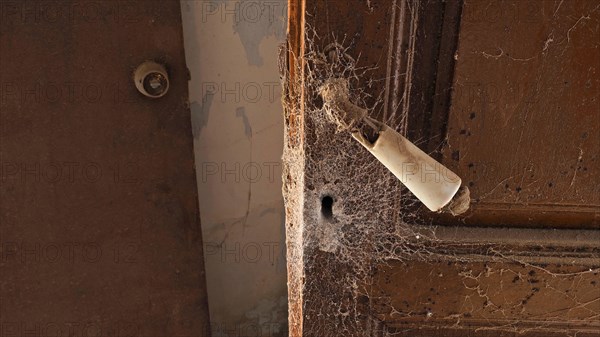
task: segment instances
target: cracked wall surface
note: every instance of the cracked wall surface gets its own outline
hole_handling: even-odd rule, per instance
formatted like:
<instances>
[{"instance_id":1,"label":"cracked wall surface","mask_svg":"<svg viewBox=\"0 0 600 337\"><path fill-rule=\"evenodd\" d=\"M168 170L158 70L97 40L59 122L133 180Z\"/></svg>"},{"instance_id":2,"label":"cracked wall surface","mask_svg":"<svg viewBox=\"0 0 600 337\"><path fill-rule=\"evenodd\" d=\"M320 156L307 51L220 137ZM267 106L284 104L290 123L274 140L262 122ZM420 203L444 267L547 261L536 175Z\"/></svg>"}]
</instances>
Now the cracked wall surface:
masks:
<instances>
[{"instance_id":1,"label":"cracked wall surface","mask_svg":"<svg viewBox=\"0 0 600 337\"><path fill-rule=\"evenodd\" d=\"M181 1L184 26L186 57L191 76L190 93L200 208L203 229L212 336L223 337L252 336L287 336L287 305L284 221L285 217L281 192L282 115L280 78L277 69L277 49L284 37L287 12L287 1L241 1L204 0L200 1Z\"/></svg>"}]
</instances>

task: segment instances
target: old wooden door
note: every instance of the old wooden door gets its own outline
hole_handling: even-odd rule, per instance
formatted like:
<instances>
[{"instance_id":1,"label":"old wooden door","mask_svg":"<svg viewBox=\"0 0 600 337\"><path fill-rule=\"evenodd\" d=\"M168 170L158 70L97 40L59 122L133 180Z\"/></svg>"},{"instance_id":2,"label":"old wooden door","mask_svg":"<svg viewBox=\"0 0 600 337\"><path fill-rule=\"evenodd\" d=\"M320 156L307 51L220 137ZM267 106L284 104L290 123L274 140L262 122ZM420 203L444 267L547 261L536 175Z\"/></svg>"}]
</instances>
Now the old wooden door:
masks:
<instances>
[{"instance_id":1,"label":"old wooden door","mask_svg":"<svg viewBox=\"0 0 600 337\"><path fill-rule=\"evenodd\" d=\"M184 58L179 1L0 1L0 157L1 167L0 200L0 336L206 336L208 315L190 121L187 100L188 75ZM157 99L147 98L137 91L133 81L133 70L149 59L166 66L171 86L165 96Z\"/></svg>"},{"instance_id":2,"label":"old wooden door","mask_svg":"<svg viewBox=\"0 0 600 337\"><path fill-rule=\"evenodd\" d=\"M287 214L290 311L290 332L297 336L600 336L600 221L600 4L597 0L439 1L416 0L348 1L291 0L290 5L289 42L282 59L286 96L286 172L284 177ZM325 117L318 89L325 79L334 77L349 79L353 103L369 108L371 115L395 128L458 174L471 190L471 210L458 218L428 213L391 174L346 133L338 133Z\"/></svg>"}]
</instances>

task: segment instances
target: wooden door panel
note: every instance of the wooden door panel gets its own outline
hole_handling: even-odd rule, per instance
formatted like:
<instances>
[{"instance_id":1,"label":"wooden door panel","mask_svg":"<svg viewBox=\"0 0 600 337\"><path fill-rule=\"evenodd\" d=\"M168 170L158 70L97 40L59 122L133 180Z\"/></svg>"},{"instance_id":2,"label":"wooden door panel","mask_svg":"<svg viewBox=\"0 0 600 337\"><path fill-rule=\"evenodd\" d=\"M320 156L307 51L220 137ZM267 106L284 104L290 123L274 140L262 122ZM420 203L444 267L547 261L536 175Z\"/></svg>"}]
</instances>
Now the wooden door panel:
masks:
<instances>
[{"instance_id":1,"label":"wooden door panel","mask_svg":"<svg viewBox=\"0 0 600 337\"><path fill-rule=\"evenodd\" d=\"M529 266L504 262L452 263L433 261L434 262L397 263L378 269L374 277L375 283L372 306L380 319L395 330L411 329L410 334L399 332L399 335L428 335L432 331L452 327L452 336L469 334L494 336L502 333L515 334L531 329L544 336L563 336L576 331L581 336L597 335L599 326L596 317L599 310L597 281L598 273L589 273L589 266L555 266L536 269ZM389 297L400 289L402 294Z\"/></svg>"},{"instance_id":2,"label":"wooden door panel","mask_svg":"<svg viewBox=\"0 0 600 337\"><path fill-rule=\"evenodd\" d=\"M593 175L597 168L598 141L589 137L600 129L597 76L597 1L573 1L567 6L561 1L449 1L445 2L410 0L384 1L290 1L289 43L282 67L285 76L286 132L284 192L286 198L291 336L537 336L600 335L598 321L600 290L598 283L599 248L597 180ZM369 114L399 131L461 175L472 191L472 211L458 218L427 213L389 172L346 134L338 132L325 118L317 89L329 77L349 78L352 102L369 108ZM481 92L488 82L501 90L494 103ZM554 29L555 42L560 32L568 35L564 42L543 50ZM583 160L564 175L561 163L575 164L583 151ZM490 22L478 12L501 13ZM570 90L564 90L564 77L577 84ZM535 51L537 56L527 61L520 53ZM493 172L475 170L475 166L496 168ZM577 40L576 51L563 48ZM512 192L498 192L507 182ZM586 20L582 30L571 29ZM560 87L546 85L558 80ZM552 187L545 179L552 175Z\"/></svg>"},{"instance_id":3,"label":"wooden door panel","mask_svg":"<svg viewBox=\"0 0 600 337\"><path fill-rule=\"evenodd\" d=\"M500 3L492 1L475 1L464 4L453 88L452 106L448 113L447 144L443 149L443 163L468 182L474 201L471 214L466 215L465 222L474 225L494 225L543 226L599 229L600 183L597 178L600 174L600 140L598 128L600 124L600 47L600 15L597 1L568 1L560 4L549 1L519 1Z\"/></svg>"},{"instance_id":4,"label":"wooden door panel","mask_svg":"<svg viewBox=\"0 0 600 337\"><path fill-rule=\"evenodd\" d=\"M0 21L0 128L0 152L2 167L0 198L0 320L2 336L90 336L206 336L208 316L190 122L187 100L187 72L184 57L179 0L159 1L2 1ZM133 83L133 71L147 59L167 65L171 87L164 97L154 100L141 96Z\"/></svg>"}]
</instances>

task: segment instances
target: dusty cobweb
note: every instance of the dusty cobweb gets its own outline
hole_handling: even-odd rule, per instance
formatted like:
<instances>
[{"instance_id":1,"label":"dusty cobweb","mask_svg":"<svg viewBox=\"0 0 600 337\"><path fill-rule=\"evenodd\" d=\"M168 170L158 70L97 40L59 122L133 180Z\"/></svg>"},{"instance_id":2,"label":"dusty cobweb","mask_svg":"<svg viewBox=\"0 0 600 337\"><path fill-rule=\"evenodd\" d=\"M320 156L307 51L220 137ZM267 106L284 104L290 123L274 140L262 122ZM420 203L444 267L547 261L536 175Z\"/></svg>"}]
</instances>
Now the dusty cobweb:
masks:
<instances>
[{"instance_id":1,"label":"dusty cobweb","mask_svg":"<svg viewBox=\"0 0 600 337\"><path fill-rule=\"evenodd\" d=\"M298 322L298 315L332 321L332 326L305 325L308 335L328 336L355 335L357 331L364 331L364 335L395 335L374 315L370 316L372 302L386 303L386 299L374 299L370 290L375 266L401 265L409 260L433 264L442 261L464 265L468 262L481 267L461 269L459 274L466 289L473 294L461 299L466 303L474 296L485 303L484 309L491 318L507 316L522 309L529 299L541 288L552 288L563 296L567 287L574 286L588 273L599 273L597 268L572 267L558 271L546 269L544 265L505 253L499 245L486 242L472 243L454 242L437 238L438 227L415 211L419 204L391 173L350 136L347 129L341 128L328 112L318 91L330 79L343 79L347 83L352 103L365 108L369 116L381 119L383 92L373 97L373 86L381 85L387 78L373 77L373 67L360 67L360 53L353 52L346 38L332 35L321 38L311 27L305 27L305 53L295 57L303 61L295 70L296 76L284 75L285 94L286 144L284 151L284 190L288 231L288 271L291 279L299 280L297 284L290 283L292 297L327 284L333 288L319 292L321 305L309 304L300 312L290 312L291 321ZM540 284L517 301L500 303L502 290L490 288L490 276L496 274L514 279L525 279L532 269L539 275ZM543 330L554 333L563 331L544 322L556 320L565 312L540 313L535 319L540 324L524 327L517 321L509 321L504 325L489 328L505 331L524 332L530 329ZM591 304L600 300L600 295L590 301L569 294L573 307L589 309L588 321L598 321L600 314ZM407 112L398 108L394 115L381 120L401 133L407 132ZM390 304L386 310L390 316L407 317L407 312ZM459 325L466 315L462 314L443 316ZM467 248L480 254L461 254ZM435 316L436 312L427 312L427 317Z\"/></svg>"}]
</instances>

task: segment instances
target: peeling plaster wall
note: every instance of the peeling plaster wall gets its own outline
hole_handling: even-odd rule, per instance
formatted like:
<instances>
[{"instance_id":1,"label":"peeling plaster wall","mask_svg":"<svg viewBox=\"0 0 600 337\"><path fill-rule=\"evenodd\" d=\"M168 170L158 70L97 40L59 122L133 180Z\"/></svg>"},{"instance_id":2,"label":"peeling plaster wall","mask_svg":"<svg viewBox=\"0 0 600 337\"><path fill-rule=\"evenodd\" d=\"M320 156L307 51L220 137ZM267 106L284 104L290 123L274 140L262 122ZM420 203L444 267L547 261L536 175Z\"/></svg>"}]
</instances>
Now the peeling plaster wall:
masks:
<instances>
[{"instance_id":1,"label":"peeling plaster wall","mask_svg":"<svg viewBox=\"0 0 600 337\"><path fill-rule=\"evenodd\" d=\"M281 157L283 146L283 123L280 86L277 63L278 48L285 38L286 27L287 1L229 1L217 0L187 1L181 0L187 64L191 75L190 96L199 196L205 255L210 314L213 336L283 336L287 334L287 305L284 212L281 190Z\"/></svg>"}]
</instances>

